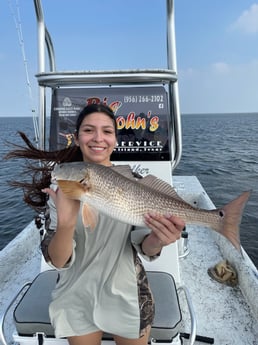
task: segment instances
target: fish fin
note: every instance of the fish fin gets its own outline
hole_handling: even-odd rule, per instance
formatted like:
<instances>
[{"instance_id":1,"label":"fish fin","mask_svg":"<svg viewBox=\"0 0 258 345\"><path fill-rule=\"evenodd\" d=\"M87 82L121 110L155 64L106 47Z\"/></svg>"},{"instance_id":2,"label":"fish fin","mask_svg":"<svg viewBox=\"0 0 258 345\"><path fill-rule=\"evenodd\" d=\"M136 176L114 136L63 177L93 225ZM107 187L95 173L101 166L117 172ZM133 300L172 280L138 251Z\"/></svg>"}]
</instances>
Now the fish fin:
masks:
<instances>
[{"instance_id":1,"label":"fish fin","mask_svg":"<svg viewBox=\"0 0 258 345\"><path fill-rule=\"evenodd\" d=\"M148 175L142 178L143 179L138 180L138 183L145 185L157 191L180 201L186 202L177 194L177 193L174 187L173 187L168 183L160 179L153 175Z\"/></svg>"},{"instance_id":2,"label":"fish fin","mask_svg":"<svg viewBox=\"0 0 258 345\"><path fill-rule=\"evenodd\" d=\"M58 185L66 196L71 199L73 199L80 200L82 195L87 190L85 186L79 182L75 181L63 180L57 180Z\"/></svg>"},{"instance_id":3,"label":"fish fin","mask_svg":"<svg viewBox=\"0 0 258 345\"><path fill-rule=\"evenodd\" d=\"M239 231L239 226L241 222L242 216L242 215L245 205L249 198L251 191L248 191L244 192L238 197L232 201L222 208L220 210L223 214L224 215L223 226L221 230L219 232L223 235L241 252L240 236Z\"/></svg>"},{"instance_id":4,"label":"fish fin","mask_svg":"<svg viewBox=\"0 0 258 345\"><path fill-rule=\"evenodd\" d=\"M83 203L82 208L82 221L85 228L88 227L89 227L90 231L92 232L95 228L97 224L98 220L98 213L96 209L85 203Z\"/></svg>"},{"instance_id":5,"label":"fish fin","mask_svg":"<svg viewBox=\"0 0 258 345\"><path fill-rule=\"evenodd\" d=\"M115 166L111 166L110 168L117 173L131 180L135 180L135 178L134 176L131 168L130 165L113 165Z\"/></svg>"},{"instance_id":6,"label":"fish fin","mask_svg":"<svg viewBox=\"0 0 258 345\"><path fill-rule=\"evenodd\" d=\"M153 175L150 174L143 177L139 175L139 179L136 181L139 183L149 187L157 191L180 201L186 202L177 194L177 193L174 187L173 187L168 183L161 179L160 179ZM112 170L130 179L135 181L135 177L137 177L132 171L130 165L116 165L111 167Z\"/></svg>"}]
</instances>

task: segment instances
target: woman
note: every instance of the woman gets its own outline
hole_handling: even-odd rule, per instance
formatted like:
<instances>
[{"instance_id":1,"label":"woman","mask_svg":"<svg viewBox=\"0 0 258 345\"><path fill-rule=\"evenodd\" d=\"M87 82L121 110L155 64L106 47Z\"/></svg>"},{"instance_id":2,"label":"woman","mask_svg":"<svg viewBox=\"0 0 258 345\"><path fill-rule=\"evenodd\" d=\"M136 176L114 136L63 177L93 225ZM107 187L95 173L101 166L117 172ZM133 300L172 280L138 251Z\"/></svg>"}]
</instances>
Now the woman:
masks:
<instances>
[{"instance_id":1,"label":"woman","mask_svg":"<svg viewBox=\"0 0 258 345\"><path fill-rule=\"evenodd\" d=\"M112 334L117 345L147 345L154 314L154 305L144 269L137 252L141 253L145 258L152 260L159 255L163 247L179 239L184 225L183 220L171 215L161 215L150 213L145 215L146 226L150 231L137 242L131 240L132 226L115 220L101 214L93 232L83 226L81 219L81 206L79 201L69 199L54 184L41 190L49 196L49 207L50 221L48 234L42 244L43 255L48 263L59 270L60 276L53 294L53 298L49 309L51 321L55 329L56 337L67 337L70 345L100 345L103 332ZM48 155L57 162L64 161L82 160L108 166L112 165L110 157L116 145L116 123L114 115L110 108L101 104L84 107L77 120L75 136L75 147L54 155L44 153L44 161ZM36 183L38 188L46 183Z\"/></svg>"}]
</instances>

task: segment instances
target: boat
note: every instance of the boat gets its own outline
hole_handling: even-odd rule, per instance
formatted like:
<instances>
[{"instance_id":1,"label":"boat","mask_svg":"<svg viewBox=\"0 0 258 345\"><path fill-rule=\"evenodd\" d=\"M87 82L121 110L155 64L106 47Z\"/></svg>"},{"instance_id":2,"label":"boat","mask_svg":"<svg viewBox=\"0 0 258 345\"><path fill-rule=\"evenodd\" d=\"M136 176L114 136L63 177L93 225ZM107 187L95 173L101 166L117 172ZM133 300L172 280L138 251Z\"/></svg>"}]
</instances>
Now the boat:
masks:
<instances>
[{"instance_id":1,"label":"boat","mask_svg":"<svg viewBox=\"0 0 258 345\"><path fill-rule=\"evenodd\" d=\"M38 71L36 75L39 89L39 147L45 148L47 136L50 136L50 149L63 147L71 143L74 119L85 102L104 102L112 107L117 117L119 132L118 145L113 156L114 163L129 164L136 173L141 175L154 174L174 186L180 196L194 207L213 209L215 206L196 176L175 176L173 173L180 160L182 151L182 137L176 57L174 0L166 0L167 20L167 69L75 71L56 71L55 51L51 36L46 25L41 0L34 0L38 34ZM159 258L151 262L143 260L154 296L156 305L155 319L151 331L150 344L186 344L253 345L258 344L258 274L255 266L243 248L239 251L224 237L202 226L188 225L180 240L164 248ZM63 345L68 344L67 339L56 339L48 315L48 306L58 273L45 263L39 247L41 235L44 230L44 216L40 213L23 231L0 252L0 344L5 345L16 344L25 345L44 344ZM208 273L211 268L221 269L230 264L237 277L237 284L214 280ZM46 121L47 113L46 96L47 90L52 90L50 134L46 133ZM112 336L105 333L102 340L103 345L114 344ZM50 68L46 69L45 57L47 57Z\"/></svg>"}]
</instances>

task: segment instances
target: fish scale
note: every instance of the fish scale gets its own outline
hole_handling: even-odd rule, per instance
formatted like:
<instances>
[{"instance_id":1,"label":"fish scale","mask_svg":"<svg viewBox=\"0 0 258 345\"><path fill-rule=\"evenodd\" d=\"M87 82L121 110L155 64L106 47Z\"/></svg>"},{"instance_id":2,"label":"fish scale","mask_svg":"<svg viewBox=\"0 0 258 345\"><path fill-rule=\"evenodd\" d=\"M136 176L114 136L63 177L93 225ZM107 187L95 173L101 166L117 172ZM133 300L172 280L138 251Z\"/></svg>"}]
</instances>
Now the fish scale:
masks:
<instances>
[{"instance_id":1,"label":"fish scale","mask_svg":"<svg viewBox=\"0 0 258 345\"><path fill-rule=\"evenodd\" d=\"M155 212L161 214L173 214L180 217L188 222L199 222L203 224L211 226L212 223L217 224L220 219L217 214L217 210L213 212L194 208L189 204L172 199L164 194L139 183L134 183L136 181L126 180L126 178L112 179L114 174L111 172L109 178L106 177L101 179L102 175L97 175L94 173L89 177L95 188L88 194L86 193L82 196L81 201L91 203L95 200L102 204L102 207L94 202L94 206L99 208L101 212L104 212L125 222L140 226L144 225L144 214L151 212ZM113 180L117 180L118 184L114 184Z\"/></svg>"},{"instance_id":2,"label":"fish scale","mask_svg":"<svg viewBox=\"0 0 258 345\"><path fill-rule=\"evenodd\" d=\"M144 226L144 214L152 212L162 215L174 215L180 217L187 224L199 224L209 227L225 236L237 249L241 249L240 243L239 228L244 208L251 192L244 192L238 197L222 208L210 210L195 208L178 196L173 188L167 183L154 176L149 175L139 179L134 177L129 166L118 166L108 167L97 164L82 162L74 162L70 163L63 163L55 166L53 173L53 177L57 182L65 194L70 198L79 200L105 214L113 218L126 223L139 226Z\"/></svg>"}]
</instances>

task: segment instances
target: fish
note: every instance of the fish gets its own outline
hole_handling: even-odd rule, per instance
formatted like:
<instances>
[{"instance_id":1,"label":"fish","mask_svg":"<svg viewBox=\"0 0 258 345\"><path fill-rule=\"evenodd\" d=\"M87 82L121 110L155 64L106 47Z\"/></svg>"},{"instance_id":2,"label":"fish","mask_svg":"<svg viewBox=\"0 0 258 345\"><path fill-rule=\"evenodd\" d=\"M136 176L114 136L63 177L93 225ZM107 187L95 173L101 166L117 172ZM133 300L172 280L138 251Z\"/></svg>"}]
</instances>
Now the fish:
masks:
<instances>
[{"instance_id":1,"label":"fish","mask_svg":"<svg viewBox=\"0 0 258 345\"><path fill-rule=\"evenodd\" d=\"M241 252L239 228L241 221L245 205L249 198L251 191L246 191L223 207L210 210L199 208L191 205L180 197L173 186L153 175L147 175L144 177L134 176L129 165L114 165L109 167L94 163L82 162L73 162L56 164L52 172L52 178L58 185L65 195L69 198L81 201L83 206L82 211L83 222L93 230L96 225L99 211L117 220L136 226L145 226L144 219L144 215L151 212L162 215L174 215L180 217L186 224L197 224L208 227L226 237L233 245L237 250Z\"/></svg>"}]
</instances>

